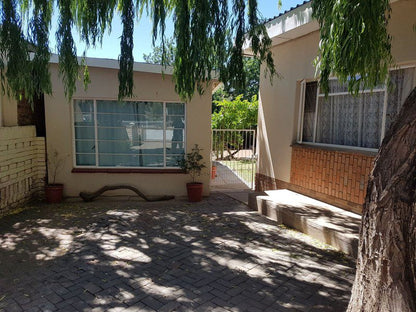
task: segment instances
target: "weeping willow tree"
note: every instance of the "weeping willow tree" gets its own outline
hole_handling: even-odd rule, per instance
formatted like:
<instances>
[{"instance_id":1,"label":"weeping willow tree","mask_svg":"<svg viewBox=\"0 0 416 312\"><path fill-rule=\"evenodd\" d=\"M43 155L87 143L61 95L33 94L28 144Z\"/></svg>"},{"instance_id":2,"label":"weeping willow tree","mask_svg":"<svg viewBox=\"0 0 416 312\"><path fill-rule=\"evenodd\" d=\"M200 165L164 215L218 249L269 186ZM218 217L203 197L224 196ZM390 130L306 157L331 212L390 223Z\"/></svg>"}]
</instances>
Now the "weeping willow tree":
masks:
<instances>
[{"instance_id":1,"label":"weeping willow tree","mask_svg":"<svg viewBox=\"0 0 416 312\"><path fill-rule=\"evenodd\" d=\"M416 88L406 100L391 128L386 134L375 160L374 167L370 175L363 212L357 263L357 269L348 311L388 311L407 312L416 311ZM321 38L319 55L316 61L321 74L320 83L322 88L328 92L328 78L334 72L341 81L348 84L349 91L356 94L363 87L370 88L385 82L389 68L392 64L391 47L391 38L388 33L388 22L392 11L388 0L365 1L357 0L313 0L313 15L319 20Z\"/></svg>"},{"instance_id":2,"label":"weeping willow tree","mask_svg":"<svg viewBox=\"0 0 416 312\"><path fill-rule=\"evenodd\" d=\"M123 28L120 44L119 98L133 96L133 32L137 17L145 12L153 18L153 41L162 41L162 54L166 43L165 28L167 17L173 15L176 52L173 68L176 91L184 98L191 98L196 90L202 92L214 69L222 81L233 81L240 88L245 79L242 51L244 42L249 41L256 58L265 63L271 77L276 73L270 48L271 41L258 15L257 0L230 0L230 9L226 0L58 0L1 0L0 71L2 90L17 98L23 94L29 99L41 93L51 94L51 84L48 63L50 57L49 36L56 35L59 60L59 69L67 97L71 98L75 90L76 81L81 74L72 32L75 28L88 47L101 44L105 32L111 28L111 23L115 14L120 14ZM401 112L385 137L376 159L374 168L371 174L363 214L356 276L348 311L416 311L416 104L416 89L404 104ZM328 78L332 73L348 84L350 92L357 93L361 87L372 87L384 82L391 64L391 40L387 30L391 10L389 0L313 0L313 12L319 23L321 35L320 52L316 62L322 89L328 91ZM59 24L56 34L50 34L53 13L58 17ZM87 70L83 80L88 81Z\"/></svg>"},{"instance_id":3,"label":"weeping willow tree","mask_svg":"<svg viewBox=\"0 0 416 312\"><path fill-rule=\"evenodd\" d=\"M48 63L50 57L49 36L56 36L60 75L64 85L67 97L71 98L75 90L77 79L81 76L85 77L84 82L88 83L88 73L84 70L83 76L77 57L77 49L71 32L75 29L80 34L80 38L90 48L101 44L105 32L111 30L112 19L116 14L120 15L122 24L122 34L120 39L119 72L119 98L129 97L133 96L133 68L134 60L133 49L134 43L133 36L134 26L144 12L153 18L153 43L159 40L162 44L162 55L166 53L165 22L169 16L173 16L176 53L173 65L176 91L184 99L190 99L196 90L202 93L213 72L223 81L232 80L236 86L244 87L245 79L242 51L244 42L249 41L258 59L266 64L271 77L276 73L270 49L271 43L266 30L259 17L256 0L233 0L230 9L228 0L104 0L97 1L81 0L1 0L0 63L2 90L14 96L21 96L23 90L28 99L42 93L51 94L51 84ZM50 33L53 14L58 17L58 27L55 35Z\"/></svg>"}]
</instances>

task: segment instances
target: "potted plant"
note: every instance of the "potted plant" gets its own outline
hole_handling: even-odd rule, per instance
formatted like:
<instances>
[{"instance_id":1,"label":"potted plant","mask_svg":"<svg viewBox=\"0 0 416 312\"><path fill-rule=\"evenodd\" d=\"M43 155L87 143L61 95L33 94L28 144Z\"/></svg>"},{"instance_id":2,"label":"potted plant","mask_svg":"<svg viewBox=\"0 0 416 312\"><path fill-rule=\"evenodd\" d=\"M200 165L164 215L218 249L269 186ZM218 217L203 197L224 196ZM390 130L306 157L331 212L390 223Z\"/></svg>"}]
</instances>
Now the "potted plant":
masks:
<instances>
[{"instance_id":1,"label":"potted plant","mask_svg":"<svg viewBox=\"0 0 416 312\"><path fill-rule=\"evenodd\" d=\"M202 168L205 168L205 164L202 162L203 156L200 154L201 150L196 143L191 152L186 154L184 158L179 161L179 166L187 173L191 176L193 182L187 183L187 188L188 200L191 202L197 202L202 200L203 187L203 183L199 182L196 182L196 178L201 175Z\"/></svg>"},{"instance_id":2,"label":"potted plant","mask_svg":"<svg viewBox=\"0 0 416 312\"><path fill-rule=\"evenodd\" d=\"M63 196L63 191L64 185L60 183L56 183L56 177L58 172L64 164L65 159L59 155L58 151L55 150L48 159L48 170L52 179L52 183L47 183L45 186L45 198L47 203L61 203Z\"/></svg>"}]
</instances>

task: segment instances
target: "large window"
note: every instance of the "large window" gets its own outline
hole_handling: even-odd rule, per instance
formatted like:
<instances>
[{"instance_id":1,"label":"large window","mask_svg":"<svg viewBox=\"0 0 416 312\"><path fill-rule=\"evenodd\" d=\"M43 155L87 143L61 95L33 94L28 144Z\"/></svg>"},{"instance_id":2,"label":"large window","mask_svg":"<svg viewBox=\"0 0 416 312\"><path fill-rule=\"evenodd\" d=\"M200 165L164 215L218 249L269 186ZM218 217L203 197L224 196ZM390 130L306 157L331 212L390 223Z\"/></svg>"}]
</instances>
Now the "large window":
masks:
<instances>
[{"instance_id":1,"label":"large window","mask_svg":"<svg viewBox=\"0 0 416 312\"><path fill-rule=\"evenodd\" d=\"M388 86L381 85L372 90L362 90L359 96L354 96L348 93L347 86L334 79L330 79L328 98L321 93L317 82L301 82L301 106L299 122L298 141L303 142L350 146L374 149L379 147L385 132L390 126L414 86L415 67L409 67L390 71L390 82Z\"/></svg>"},{"instance_id":2,"label":"large window","mask_svg":"<svg viewBox=\"0 0 416 312\"><path fill-rule=\"evenodd\" d=\"M73 111L74 130L75 162L76 166L91 167L116 167L167 168L178 167L177 162L185 152L185 103L129 101L121 102L110 100L74 100Z\"/></svg>"}]
</instances>

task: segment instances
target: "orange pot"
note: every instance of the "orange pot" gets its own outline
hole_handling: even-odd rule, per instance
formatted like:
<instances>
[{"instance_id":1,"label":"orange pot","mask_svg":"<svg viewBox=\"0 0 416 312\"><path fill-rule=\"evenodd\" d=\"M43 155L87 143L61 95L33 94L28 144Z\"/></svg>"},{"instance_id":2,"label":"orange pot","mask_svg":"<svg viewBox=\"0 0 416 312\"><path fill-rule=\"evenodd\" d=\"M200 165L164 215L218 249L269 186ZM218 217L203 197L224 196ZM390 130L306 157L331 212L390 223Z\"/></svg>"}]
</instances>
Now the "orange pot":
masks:
<instances>
[{"instance_id":1,"label":"orange pot","mask_svg":"<svg viewBox=\"0 0 416 312\"><path fill-rule=\"evenodd\" d=\"M216 166L212 166L211 175L211 179L215 179L217 170L217 167Z\"/></svg>"},{"instance_id":2,"label":"orange pot","mask_svg":"<svg viewBox=\"0 0 416 312\"><path fill-rule=\"evenodd\" d=\"M191 182L193 183L187 183L187 188L188 200L191 202L198 202L202 200L203 187L203 183L195 182Z\"/></svg>"}]
</instances>

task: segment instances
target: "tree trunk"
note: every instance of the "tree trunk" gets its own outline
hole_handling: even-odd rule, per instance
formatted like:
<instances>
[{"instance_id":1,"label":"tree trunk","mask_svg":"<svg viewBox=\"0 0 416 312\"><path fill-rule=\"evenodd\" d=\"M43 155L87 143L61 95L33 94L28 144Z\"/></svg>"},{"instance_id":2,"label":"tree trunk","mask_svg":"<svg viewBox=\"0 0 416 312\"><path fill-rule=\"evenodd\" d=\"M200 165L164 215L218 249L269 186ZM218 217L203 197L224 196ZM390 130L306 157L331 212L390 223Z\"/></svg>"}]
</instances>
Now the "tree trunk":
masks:
<instances>
[{"instance_id":1,"label":"tree trunk","mask_svg":"<svg viewBox=\"0 0 416 312\"><path fill-rule=\"evenodd\" d=\"M386 135L379 150L368 184L366 200L364 204L357 263L357 271L348 310L350 312L362 311L411 312L416 311L416 87L407 99L393 125Z\"/></svg>"}]
</instances>

